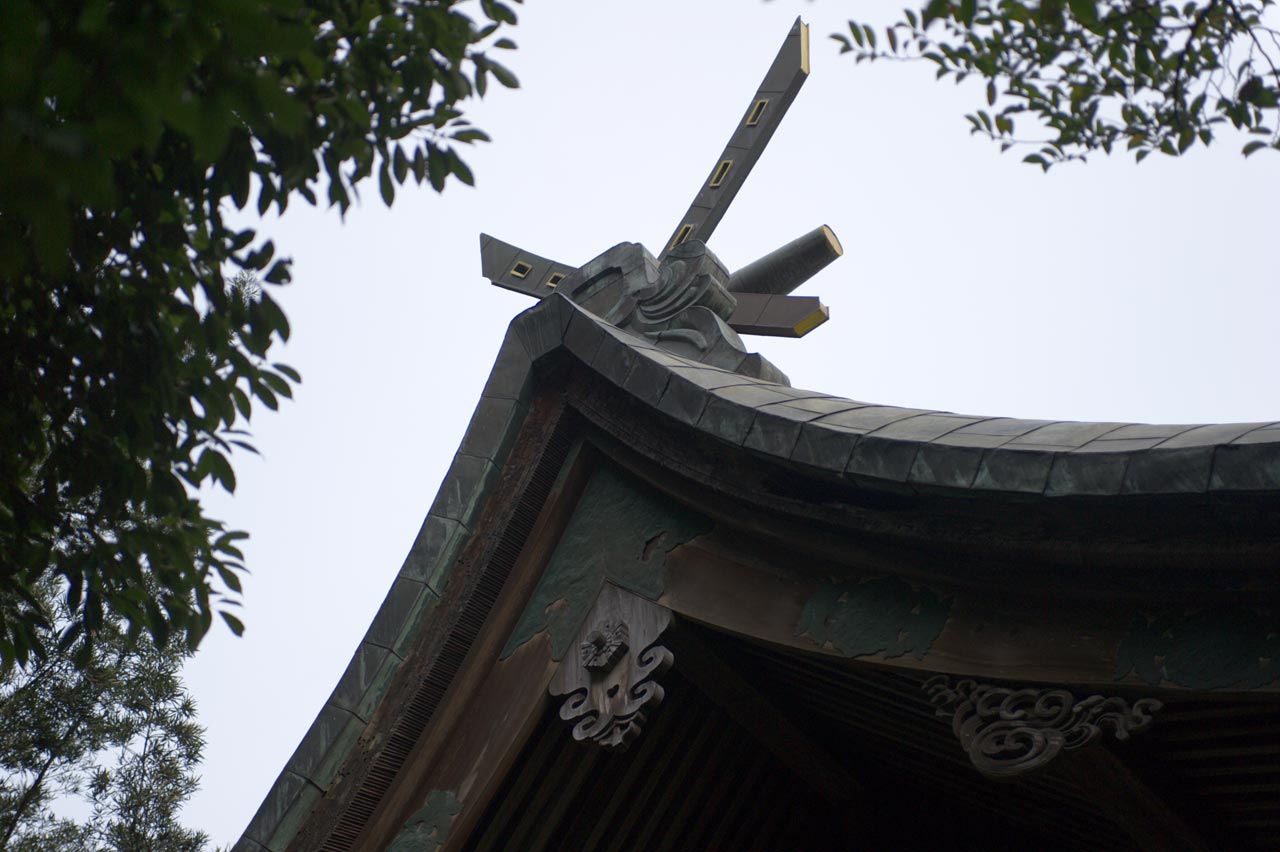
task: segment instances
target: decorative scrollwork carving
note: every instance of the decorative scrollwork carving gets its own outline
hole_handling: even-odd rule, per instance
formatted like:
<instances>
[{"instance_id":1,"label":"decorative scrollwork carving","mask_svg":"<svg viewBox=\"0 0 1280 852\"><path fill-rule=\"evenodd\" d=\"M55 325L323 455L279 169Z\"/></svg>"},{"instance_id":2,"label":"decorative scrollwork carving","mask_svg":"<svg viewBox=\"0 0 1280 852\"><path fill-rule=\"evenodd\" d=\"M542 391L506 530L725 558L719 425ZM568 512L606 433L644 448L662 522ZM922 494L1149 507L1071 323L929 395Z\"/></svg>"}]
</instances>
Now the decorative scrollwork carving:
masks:
<instances>
[{"instance_id":1,"label":"decorative scrollwork carving","mask_svg":"<svg viewBox=\"0 0 1280 852\"><path fill-rule=\"evenodd\" d=\"M923 684L938 717L951 717L953 730L979 773L994 779L1008 779L1042 769L1063 751L1082 747L1096 740L1107 727L1121 740L1150 726L1153 714L1163 706L1159 699L1141 698L1130 704L1124 698L1093 695L1078 701L1070 691L1060 688L1011 688L961 680L953 685L949 677L939 674Z\"/></svg>"},{"instance_id":2,"label":"decorative scrollwork carving","mask_svg":"<svg viewBox=\"0 0 1280 852\"><path fill-rule=\"evenodd\" d=\"M639 734L648 714L660 705L665 695L663 688L655 679L671 666L674 655L657 641L670 622L670 612L648 600L606 584L579 632L577 657L564 659L550 686L551 694L567 696L559 712L560 718L574 723L572 733L575 740L592 743L611 749L625 749Z\"/></svg>"},{"instance_id":3,"label":"decorative scrollwork carving","mask_svg":"<svg viewBox=\"0 0 1280 852\"><path fill-rule=\"evenodd\" d=\"M749 354L737 332L727 324L737 305L737 298L728 288L730 275L720 260L700 241L693 238L674 248L661 263L636 242L616 245L573 272L557 285L557 291L607 322L642 337L677 355L724 369L787 384L786 376L758 354Z\"/></svg>"},{"instance_id":4,"label":"decorative scrollwork carving","mask_svg":"<svg viewBox=\"0 0 1280 852\"><path fill-rule=\"evenodd\" d=\"M660 706L665 696L663 686L651 679L670 667L673 661L671 651L655 644L635 657L636 664L626 678L596 680L587 689L572 693L560 709L560 717L567 721L577 720L572 732L575 740L594 743L603 747L623 750L638 736L648 713Z\"/></svg>"}]
</instances>

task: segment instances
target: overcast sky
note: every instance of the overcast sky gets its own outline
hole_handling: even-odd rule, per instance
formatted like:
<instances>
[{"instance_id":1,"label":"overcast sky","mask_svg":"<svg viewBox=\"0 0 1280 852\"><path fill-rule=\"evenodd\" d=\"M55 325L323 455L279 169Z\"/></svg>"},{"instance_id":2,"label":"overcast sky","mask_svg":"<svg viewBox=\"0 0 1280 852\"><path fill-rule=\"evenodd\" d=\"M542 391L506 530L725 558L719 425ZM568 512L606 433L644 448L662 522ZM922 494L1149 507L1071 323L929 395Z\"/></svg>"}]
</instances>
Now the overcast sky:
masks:
<instances>
[{"instance_id":1,"label":"overcast sky","mask_svg":"<svg viewBox=\"0 0 1280 852\"><path fill-rule=\"evenodd\" d=\"M1274 377L1280 297L1276 268L1280 157L1263 152L1245 162L1238 136L1175 161L1158 155L1137 167L1124 155L1041 172L969 133L962 114L982 104L982 85L937 83L924 65L854 65L827 37L851 16L887 24L898 3L559 0L521 6L517 51L503 56L523 82L520 91L497 90L467 112L495 141L468 154L478 188L452 183L444 194L403 189L389 212L371 182L344 223L336 212L295 207L262 227L294 261L294 284L278 292L295 332L280 357L304 374L297 400L251 424L264 458L237 457L238 494L210 498L212 514L249 533L243 639L217 627L187 671L209 737L201 788L185 819L223 844L235 841L340 676L408 550L470 417L509 320L531 303L480 278L480 231L577 265L621 241L640 241L656 254L710 170L797 14L811 24L812 74L709 245L731 270L825 222L840 236L846 255L798 292L823 297L832 320L799 342L745 338L805 388L881 403L1018 417L1161 422L1280 420Z\"/></svg>"}]
</instances>

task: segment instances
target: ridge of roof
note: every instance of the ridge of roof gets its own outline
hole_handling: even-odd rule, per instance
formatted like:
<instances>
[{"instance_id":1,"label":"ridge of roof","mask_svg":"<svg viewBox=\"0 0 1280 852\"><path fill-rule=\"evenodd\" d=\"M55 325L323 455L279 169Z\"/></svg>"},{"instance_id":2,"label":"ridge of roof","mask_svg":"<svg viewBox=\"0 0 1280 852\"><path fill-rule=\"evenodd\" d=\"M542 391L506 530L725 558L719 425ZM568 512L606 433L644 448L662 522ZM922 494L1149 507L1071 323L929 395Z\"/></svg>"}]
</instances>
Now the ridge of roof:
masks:
<instances>
[{"instance_id":1,"label":"ridge of roof","mask_svg":"<svg viewBox=\"0 0 1280 852\"><path fill-rule=\"evenodd\" d=\"M638 336L609 325L564 297L556 296L520 315L512 326L536 361L561 345L580 361L646 404L714 438L787 463L840 474L860 486L954 491L968 494L997 493L1066 497L1280 491L1280 422L1169 425L1136 423L1038 420L962 414L857 401L738 374L676 355ZM562 343L553 340L558 325L563 325Z\"/></svg>"}]
</instances>

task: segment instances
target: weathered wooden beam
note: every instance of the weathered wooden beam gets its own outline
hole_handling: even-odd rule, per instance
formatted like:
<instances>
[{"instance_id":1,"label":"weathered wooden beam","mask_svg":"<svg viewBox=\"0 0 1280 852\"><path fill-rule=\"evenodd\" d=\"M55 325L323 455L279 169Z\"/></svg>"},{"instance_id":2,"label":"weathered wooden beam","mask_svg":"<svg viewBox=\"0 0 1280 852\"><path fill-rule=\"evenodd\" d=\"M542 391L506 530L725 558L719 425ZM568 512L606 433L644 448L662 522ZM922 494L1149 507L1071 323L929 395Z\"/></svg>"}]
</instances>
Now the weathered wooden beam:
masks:
<instances>
[{"instance_id":1,"label":"weathered wooden beam","mask_svg":"<svg viewBox=\"0 0 1280 852\"><path fill-rule=\"evenodd\" d=\"M840 242L829 226L823 225L736 271L730 277L727 287L731 292L782 295L790 294L843 254Z\"/></svg>"},{"instance_id":2,"label":"weathered wooden beam","mask_svg":"<svg viewBox=\"0 0 1280 852\"><path fill-rule=\"evenodd\" d=\"M829 312L817 297L750 293L734 293L738 305L728 322L729 326L741 334L795 338L800 338L828 320Z\"/></svg>"},{"instance_id":3,"label":"weathered wooden beam","mask_svg":"<svg viewBox=\"0 0 1280 852\"><path fill-rule=\"evenodd\" d=\"M863 786L727 663L686 624L676 623L664 636L664 644L672 650L677 669L765 748L800 777L811 780L816 790L834 803L847 803L855 800Z\"/></svg>"},{"instance_id":4,"label":"weathered wooden beam","mask_svg":"<svg viewBox=\"0 0 1280 852\"><path fill-rule=\"evenodd\" d=\"M539 256L486 234L482 233L480 237L482 274L494 284L509 290L542 299L554 292L559 282L573 272L576 267Z\"/></svg>"},{"instance_id":5,"label":"weathered wooden beam","mask_svg":"<svg viewBox=\"0 0 1280 852\"><path fill-rule=\"evenodd\" d=\"M1084 795L1132 838L1136 846L1146 852L1208 852L1211 848L1131 767L1106 745L1095 744L1063 754L1061 761L1064 770Z\"/></svg>"},{"instance_id":6,"label":"weathered wooden beam","mask_svg":"<svg viewBox=\"0 0 1280 852\"><path fill-rule=\"evenodd\" d=\"M809 73L808 27L798 17L721 155L676 229L664 244L659 261L677 246L689 239L708 240L757 161Z\"/></svg>"}]
</instances>

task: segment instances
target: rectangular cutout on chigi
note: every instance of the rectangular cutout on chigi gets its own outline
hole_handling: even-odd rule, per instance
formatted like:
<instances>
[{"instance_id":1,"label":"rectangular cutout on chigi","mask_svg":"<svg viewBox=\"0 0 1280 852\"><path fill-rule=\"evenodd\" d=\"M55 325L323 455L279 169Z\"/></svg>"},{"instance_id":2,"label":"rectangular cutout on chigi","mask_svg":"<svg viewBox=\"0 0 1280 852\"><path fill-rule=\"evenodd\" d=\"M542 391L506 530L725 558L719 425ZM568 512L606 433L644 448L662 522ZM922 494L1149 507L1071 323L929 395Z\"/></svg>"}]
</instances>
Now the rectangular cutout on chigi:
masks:
<instances>
[{"instance_id":1,"label":"rectangular cutout on chigi","mask_svg":"<svg viewBox=\"0 0 1280 852\"><path fill-rule=\"evenodd\" d=\"M748 114L746 122L746 126L754 126L758 125L769 102L769 98L763 98L756 101L752 106Z\"/></svg>"},{"instance_id":2,"label":"rectangular cutout on chigi","mask_svg":"<svg viewBox=\"0 0 1280 852\"><path fill-rule=\"evenodd\" d=\"M731 159L725 159L716 168L709 183L709 188L717 188L722 184L728 175L733 162Z\"/></svg>"},{"instance_id":3,"label":"rectangular cutout on chigi","mask_svg":"<svg viewBox=\"0 0 1280 852\"><path fill-rule=\"evenodd\" d=\"M677 247L687 240L692 234L696 226L694 223L686 223L680 228L668 249L668 251Z\"/></svg>"},{"instance_id":4,"label":"rectangular cutout on chigi","mask_svg":"<svg viewBox=\"0 0 1280 852\"><path fill-rule=\"evenodd\" d=\"M518 261L511 267L510 274L514 277L520 279L526 278L533 268L532 265L522 261Z\"/></svg>"},{"instance_id":5,"label":"rectangular cutout on chigi","mask_svg":"<svg viewBox=\"0 0 1280 852\"><path fill-rule=\"evenodd\" d=\"M546 286L553 289L567 276L565 274L557 272L553 272L548 278L546 282Z\"/></svg>"}]
</instances>

